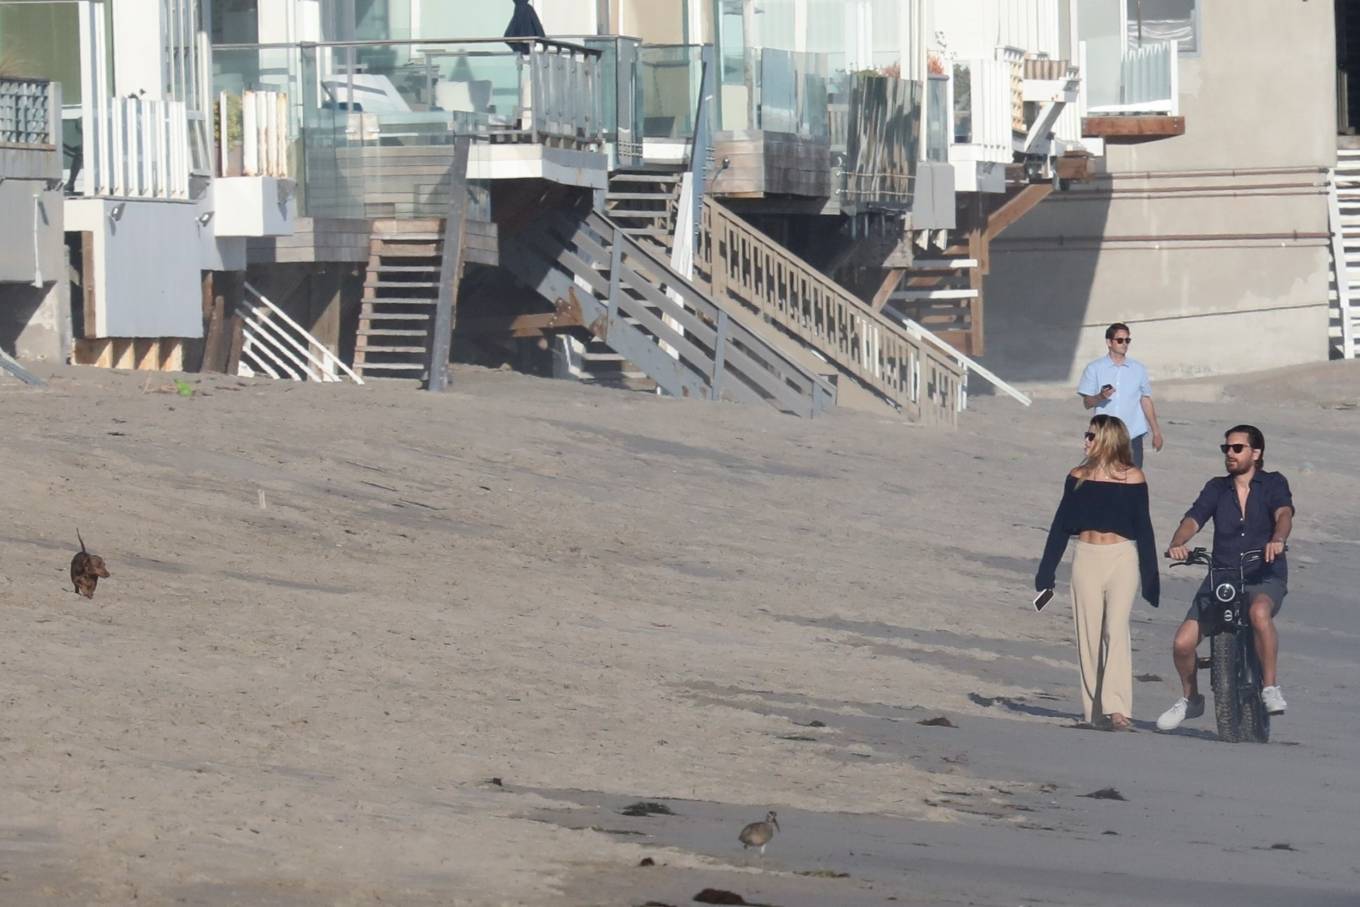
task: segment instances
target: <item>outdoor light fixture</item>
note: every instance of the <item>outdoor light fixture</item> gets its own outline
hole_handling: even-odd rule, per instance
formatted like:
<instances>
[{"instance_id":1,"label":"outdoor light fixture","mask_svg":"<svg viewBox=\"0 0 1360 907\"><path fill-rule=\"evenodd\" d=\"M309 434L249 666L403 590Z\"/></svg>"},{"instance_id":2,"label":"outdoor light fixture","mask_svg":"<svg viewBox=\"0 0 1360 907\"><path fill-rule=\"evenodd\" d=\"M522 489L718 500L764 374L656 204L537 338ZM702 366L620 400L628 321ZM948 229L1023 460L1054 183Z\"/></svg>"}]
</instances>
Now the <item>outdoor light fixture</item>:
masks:
<instances>
[{"instance_id":1,"label":"outdoor light fixture","mask_svg":"<svg viewBox=\"0 0 1360 907\"><path fill-rule=\"evenodd\" d=\"M125 208L125 203L118 203L111 208L108 215L111 222L116 223L120 220Z\"/></svg>"},{"instance_id":2,"label":"outdoor light fixture","mask_svg":"<svg viewBox=\"0 0 1360 907\"><path fill-rule=\"evenodd\" d=\"M207 211L197 216L196 220L200 226L206 226L213 217L215 212L211 211Z\"/></svg>"}]
</instances>

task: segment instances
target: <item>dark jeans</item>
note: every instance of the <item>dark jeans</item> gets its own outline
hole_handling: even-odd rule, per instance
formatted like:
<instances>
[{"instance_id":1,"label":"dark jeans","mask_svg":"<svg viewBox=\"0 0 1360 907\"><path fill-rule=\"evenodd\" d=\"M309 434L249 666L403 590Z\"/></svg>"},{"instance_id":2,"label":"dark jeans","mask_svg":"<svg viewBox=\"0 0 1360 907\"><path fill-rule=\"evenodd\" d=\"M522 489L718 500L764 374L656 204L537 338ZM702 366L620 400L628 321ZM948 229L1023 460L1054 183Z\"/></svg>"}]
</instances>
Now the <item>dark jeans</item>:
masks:
<instances>
[{"instance_id":1,"label":"dark jeans","mask_svg":"<svg viewBox=\"0 0 1360 907\"><path fill-rule=\"evenodd\" d=\"M1143 443L1145 435L1141 435L1131 440L1133 460L1134 465L1141 469L1143 465Z\"/></svg>"}]
</instances>

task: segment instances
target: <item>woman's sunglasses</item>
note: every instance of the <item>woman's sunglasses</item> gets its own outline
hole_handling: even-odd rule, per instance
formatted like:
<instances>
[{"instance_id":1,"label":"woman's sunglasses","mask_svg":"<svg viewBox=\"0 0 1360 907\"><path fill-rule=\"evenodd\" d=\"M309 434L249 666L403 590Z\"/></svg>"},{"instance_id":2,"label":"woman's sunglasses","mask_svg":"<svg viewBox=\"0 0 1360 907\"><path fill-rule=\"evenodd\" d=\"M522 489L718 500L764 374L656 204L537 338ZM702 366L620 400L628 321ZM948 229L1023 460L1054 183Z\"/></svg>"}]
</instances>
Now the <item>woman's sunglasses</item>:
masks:
<instances>
[{"instance_id":1,"label":"woman's sunglasses","mask_svg":"<svg viewBox=\"0 0 1360 907\"><path fill-rule=\"evenodd\" d=\"M1089 442L1093 442L1096 437L1095 433L1088 431L1084 433L1084 439Z\"/></svg>"},{"instance_id":2,"label":"woman's sunglasses","mask_svg":"<svg viewBox=\"0 0 1360 907\"><path fill-rule=\"evenodd\" d=\"M1235 454L1240 454L1251 447L1247 444L1239 443L1229 444L1225 443L1220 445L1220 449L1222 453L1226 454L1230 451Z\"/></svg>"}]
</instances>

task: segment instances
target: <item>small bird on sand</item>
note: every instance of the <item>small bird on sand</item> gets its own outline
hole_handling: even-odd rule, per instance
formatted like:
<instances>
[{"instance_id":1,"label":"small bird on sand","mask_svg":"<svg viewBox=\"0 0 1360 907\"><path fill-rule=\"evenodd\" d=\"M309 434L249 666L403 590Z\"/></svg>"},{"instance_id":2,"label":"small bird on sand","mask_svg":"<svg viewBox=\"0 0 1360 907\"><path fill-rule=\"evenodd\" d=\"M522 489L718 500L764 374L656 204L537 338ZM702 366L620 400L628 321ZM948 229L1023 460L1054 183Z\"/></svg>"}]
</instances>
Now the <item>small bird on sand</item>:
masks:
<instances>
[{"instance_id":1,"label":"small bird on sand","mask_svg":"<svg viewBox=\"0 0 1360 907\"><path fill-rule=\"evenodd\" d=\"M780 829L775 811L768 811L765 821L750 823L743 828L739 835L739 839L745 849L752 847L759 847L762 856L766 846L772 839L776 831Z\"/></svg>"}]
</instances>

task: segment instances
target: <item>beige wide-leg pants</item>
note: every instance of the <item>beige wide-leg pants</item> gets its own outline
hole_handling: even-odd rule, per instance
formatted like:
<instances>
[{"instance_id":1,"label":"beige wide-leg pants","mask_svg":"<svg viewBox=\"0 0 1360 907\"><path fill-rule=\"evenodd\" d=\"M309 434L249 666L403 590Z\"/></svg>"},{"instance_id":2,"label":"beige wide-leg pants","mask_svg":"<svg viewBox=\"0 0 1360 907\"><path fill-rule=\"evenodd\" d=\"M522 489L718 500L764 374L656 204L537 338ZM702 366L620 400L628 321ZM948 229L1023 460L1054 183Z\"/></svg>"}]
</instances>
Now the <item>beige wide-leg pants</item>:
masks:
<instances>
[{"instance_id":1,"label":"beige wide-leg pants","mask_svg":"<svg viewBox=\"0 0 1360 907\"><path fill-rule=\"evenodd\" d=\"M1138 555L1133 541L1105 545L1074 541L1075 547L1071 581L1074 620L1081 678L1081 696L1085 720L1090 723L1094 717L1118 713L1132 718L1132 671L1129 617L1140 583Z\"/></svg>"}]
</instances>

